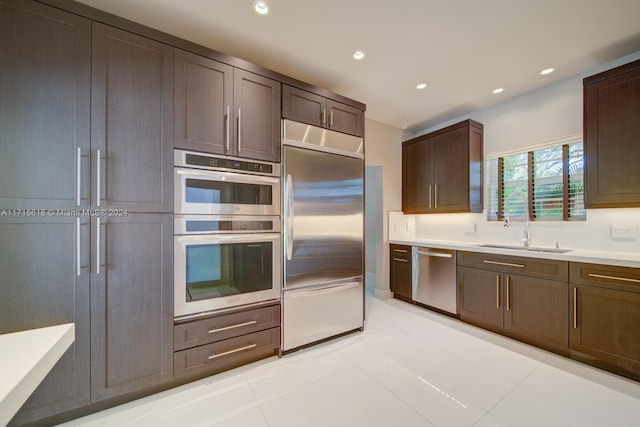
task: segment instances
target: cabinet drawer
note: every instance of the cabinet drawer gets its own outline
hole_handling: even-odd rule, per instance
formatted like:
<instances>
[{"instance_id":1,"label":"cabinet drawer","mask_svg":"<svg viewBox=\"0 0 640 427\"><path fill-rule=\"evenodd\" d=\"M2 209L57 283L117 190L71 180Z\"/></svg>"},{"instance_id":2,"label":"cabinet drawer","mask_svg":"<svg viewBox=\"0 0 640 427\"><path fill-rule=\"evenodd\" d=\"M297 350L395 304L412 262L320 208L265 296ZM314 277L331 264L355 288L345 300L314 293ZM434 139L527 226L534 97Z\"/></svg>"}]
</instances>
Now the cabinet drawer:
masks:
<instances>
[{"instance_id":1,"label":"cabinet drawer","mask_svg":"<svg viewBox=\"0 0 640 427\"><path fill-rule=\"evenodd\" d=\"M206 372L210 374L223 371L274 355L280 347L280 327L277 327L220 341L206 345L181 351L174 353L174 373L176 377L201 374Z\"/></svg>"},{"instance_id":2,"label":"cabinet drawer","mask_svg":"<svg viewBox=\"0 0 640 427\"><path fill-rule=\"evenodd\" d=\"M638 268L605 265L581 263L576 263L572 262L570 265L570 281L575 284L594 285L634 292L640 292L640 269Z\"/></svg>"},{"instance_id":3,"label":"cabinet drawer","mask_svg":"<svg viewBox=\"0 0 640 427\"><path fill-rule=\"evenodd\" d=\"M174 350L177 351L214 342L278 326L280 325L280 304L270 306L230 313L186 323L180 324L174 326Z\"/></svg>"},{"instance_id":4,"label":"cabinet drawer","mask_svg":"<svg viewBox=\"0 0 640 427\"><path fill-rule=\"evenodd\" d=\"M556 260L492 254L472 252L458 252L458 265L473 267L499 272L522 275L561 281L568 281L568 262Z\"/></svg>"},{"instance_id":5,"label":"cabinet drawer","mask_svg":"<svg viewBox=\"0 0 640 427\"><path fill-rule=\"evenodd\" d=\"M390 244L391 259L397 258L405 260L411 260L411 246L405 245Z\"/></svg>"}]
</instances>

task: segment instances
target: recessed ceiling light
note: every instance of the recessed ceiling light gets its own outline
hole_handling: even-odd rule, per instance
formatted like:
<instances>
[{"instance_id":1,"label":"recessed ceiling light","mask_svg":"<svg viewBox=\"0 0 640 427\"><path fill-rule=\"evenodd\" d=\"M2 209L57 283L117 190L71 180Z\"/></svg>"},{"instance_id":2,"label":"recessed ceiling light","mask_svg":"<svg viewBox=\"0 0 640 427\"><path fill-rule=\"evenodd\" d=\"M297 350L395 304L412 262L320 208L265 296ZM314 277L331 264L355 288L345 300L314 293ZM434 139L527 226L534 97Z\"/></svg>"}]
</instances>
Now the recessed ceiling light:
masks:
<instances>
[{"instance_id":1,"label":"recessed ceiling light","mask_svg":"<svg viewBox=\"0 0 640 427\"><path fill-rule=\"evenodd\" d=\"M427 84L425 83L420 83L415 87L419 90L425 89L427 86Z\"/></svg>"},{"instance_id":2,"label":"recessed ceiling light","mask_svg":"<svg viewBox=\"0 0 640 427\"><path fill-rule=\"evenodd\" d=\"M551 67L545 69L541 71L540 70L540 75L547 75L555 71L555 68Z\"/></svg>"},{"instance_id":3,"label":"recessed ceiling light","mask_svg":"<svg viewBox=\"0 0 640 427\"><path fill-rule=\"evenodd\" d=\"M361 60L365 57L365 53L362 51L358 50L353 53L353 59L357 60Z\"/></svg>"},{"instance_id":4,"label":"recessed ceiling light","mask_svg":"<svg viewBox=\"0 0 640 427\"><path fill-rule=\"evenodd\" d=\"M492 91L493 94L498 94L503 92L504 90L504 88L497 88Z\"/></svg>"},{"instance_id":5,"label":"recessed ceiling light","mask_svg":"<svg viewBox=\"0 0 640 427\"><path fill-rule=\"evenodd\" d=\"M261 15L268 15L270 12L270 8L267 2L266 2L262 0L257 0L253 2L252 8L255 13Z\"/></svg>"}]
</instances>

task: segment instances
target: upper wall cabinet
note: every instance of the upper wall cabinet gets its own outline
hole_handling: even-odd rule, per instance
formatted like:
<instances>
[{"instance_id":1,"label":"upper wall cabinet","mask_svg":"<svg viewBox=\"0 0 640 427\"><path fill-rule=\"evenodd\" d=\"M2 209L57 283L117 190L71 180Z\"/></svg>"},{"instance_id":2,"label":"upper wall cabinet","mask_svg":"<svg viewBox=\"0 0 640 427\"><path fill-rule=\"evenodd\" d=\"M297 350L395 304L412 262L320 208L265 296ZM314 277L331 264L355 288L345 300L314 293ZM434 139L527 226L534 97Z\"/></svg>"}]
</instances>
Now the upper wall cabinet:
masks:
<instances>
[{"instance_id":1,"label":"upper wall cabinet","mask_svg":"<svg viewBox=\"0 0 640 427\"><path fill-rule=\"evenodd\" d=\"M324 97L313 93L284 84L283 86L282 113L283 118L289 119L361 137L364 136L364 112L356 108Z\"/></svg>"},{"instance_id":2,"label":"upper wall cabinet","mask_svg":"<svg viewBox=\"0 0 640 427\"><path fill-rule=\"evenodd\" d=\"M585 204L586 208L633 207L640 207L640 142L640 60L584 79L584 140L586 164L585 173L586 190L585 195Z\"/></svg>"},{"instance_id":3,"label":"upper wall cabinet","mask_svg":"<svg viewBox=\"0 0 640 427\"><path fill-rule=\"evenodd\" d=\"M404 214L467 212L482 212L483 166L483 125L471 120L467 120L443 129L403 142L402 155L402 203Z\"/></svg>"},{"instance_id":4,"label":"upper wall cabinet","mask_svg":"<svg viewBox=\"0 0 640 427\"><path fill-rule=\"evenodd\" d=\"M280 162L280 106L281 86L279 82L259 75L235 68L217 61L176 49L175 60L175 126L174 143L175 147L193 150L276 162Z\"/></svg>"}]
</instances>

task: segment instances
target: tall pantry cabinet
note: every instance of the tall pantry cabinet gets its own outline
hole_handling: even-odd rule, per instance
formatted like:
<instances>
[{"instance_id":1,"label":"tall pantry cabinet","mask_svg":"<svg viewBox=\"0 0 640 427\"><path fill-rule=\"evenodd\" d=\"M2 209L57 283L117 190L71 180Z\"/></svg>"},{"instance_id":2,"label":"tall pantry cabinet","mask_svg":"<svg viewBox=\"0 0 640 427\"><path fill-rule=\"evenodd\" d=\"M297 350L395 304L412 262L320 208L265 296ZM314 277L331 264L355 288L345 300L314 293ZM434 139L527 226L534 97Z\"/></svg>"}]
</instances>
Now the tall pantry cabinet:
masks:
<instances>
[{"instance_id":1,"label":"tall pantry cabinet","mask_svg":"<svg viewBox=\"0 0 640 427\"><path fill-rule=\"evenodd\" d=\"M76 335L74 343L11 422L22 424L172 379L172 156L173 48L35 2L1 0L0 9L0 201L0 334L70 322L74 322Z\"/></svg>"}]
</instances>

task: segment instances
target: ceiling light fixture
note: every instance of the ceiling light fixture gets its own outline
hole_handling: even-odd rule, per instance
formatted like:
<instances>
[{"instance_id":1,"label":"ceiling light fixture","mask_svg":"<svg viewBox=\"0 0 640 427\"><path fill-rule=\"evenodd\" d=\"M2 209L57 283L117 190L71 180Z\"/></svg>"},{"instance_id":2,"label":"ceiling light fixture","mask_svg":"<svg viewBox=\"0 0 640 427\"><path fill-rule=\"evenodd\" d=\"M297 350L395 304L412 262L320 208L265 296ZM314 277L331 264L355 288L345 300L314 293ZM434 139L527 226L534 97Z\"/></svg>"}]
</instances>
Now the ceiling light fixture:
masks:
<instances>
[{"instance_id":1,"label":"ceiling light fixture","mask_svg":"<svg viewBox=\"0 0 640 427\"><path fill-rule=\"evenodd\" d=\"M425 89L427 86L427 84L425 83L420 83L415 87L419 90Z\"/></svg>"},{"instance_id":2,"label":"ceiling light fixture","mask_svg":"<svg viewBox=\"0 0 640 427\"><path fill-rule=\"evenodd\" d=\"M361 60L365 57L365 53L362 51L358 50L353 53L353 59L356 60Z\"/></svg>"},{"instance_id":3,"label":"ceiling light fixture","mask_svg":"<svg viewBox=\"0 0 640 427\"><path fill-rule=\"evenodd\" d=\"M267 2L266 2L262 0L257 0L253 2L252 8L255 13L262 16L267 15L270 13L270 8Z\"/></svg>"},{"instance_id":4,"label":"ceiling light fixture","mask_svg":"<svg viewBox=\"0 0 640 427\"><path fill-rule=\"evenodd\" d=\"M546 75L550 74L555 71L555 68L551 67L541 70L539 74L542 75Z\"/></svg>"},{"instance_id":5,"label":"ceiling light fixture","mask_svg":"<svg viewBox=\"0 0 640 427\"><path fill-rule=\"evenodd\" d=\"M493 94L499 94L503 92L504 90L504 88L497 88L492 91Z\"/></svg>"}]
</instances>

